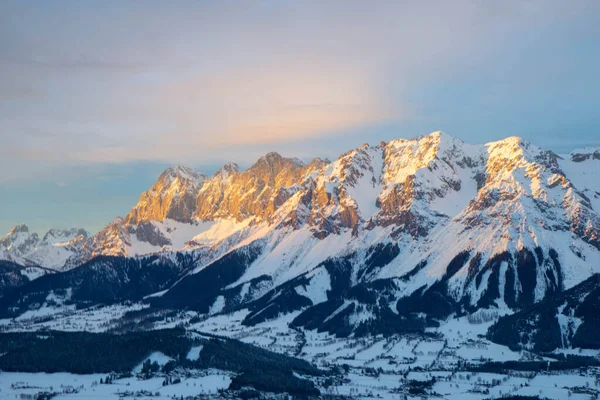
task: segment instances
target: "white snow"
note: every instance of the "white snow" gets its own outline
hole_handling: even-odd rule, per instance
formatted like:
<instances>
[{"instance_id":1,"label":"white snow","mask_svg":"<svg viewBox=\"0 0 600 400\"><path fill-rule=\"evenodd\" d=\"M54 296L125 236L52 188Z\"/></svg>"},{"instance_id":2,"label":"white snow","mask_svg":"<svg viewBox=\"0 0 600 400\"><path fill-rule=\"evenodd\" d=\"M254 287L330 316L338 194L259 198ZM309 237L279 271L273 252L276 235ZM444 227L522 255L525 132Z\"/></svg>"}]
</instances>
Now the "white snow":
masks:
<instances>
[{"instance_id":1,"label":"white snow","mask_svg":"<svg viewBox=\"0 0 600 400\"><path fill-rule=\"evenodd\" d=\"M203 347L202 345L198 346L195 346L190 349L186 356L186 359L193 361L198 360Z\"/></svg>"},{"instance_id":2,"label":"white snow","mask_svg":"<svg viewBox=\"0 0 600 400\"><path fill-rule=\"evenodd\" d=\"M212 306L210 307L209 314L215 314L219 313L224 309L225 305L225 300L224 296L220 295L216 299Z\"/></svg>"},{"instance_id":3,"label":"white snow","mask_svg":"<svg viewBox=\"0 0 600 400\"><path fill-rule=\"evenodd\" d=\"M193 241L199 244L205 244L205 245L221 241L239 231L248 227L252 219L247 219L241 222L230 219L226 219L224 220L219 220L209 223L211 227L203 231L192 238Z\"/></svg>"},{"instance_id":4,"label":"white snow","mask_svg":"<svg viewBox=\"0 0 600 400\"><path fill-rule=\"evenodd\" d=\"M149 360L151 364L156 362L159 366L163 366L168 362L174 359L160 352L153 352L147 357L137 366L133 369L133 373L137 373L141 372L143 365L145 361Z\"/></svg>"},{"instance_id":5,"label":"white snow","mask_svg":"<svg viewBox=\"0 0 600 400\"><path fill-rule=\"evenodd\" d=\"M362 174L358 179L355 185L347 185L346 191L350 197L356 202L360 214L363 220L367 221L379 211L376 202L382 187L381 176L383 168L383 149L376 147L369 147L360 152L361 157L354 162L364 164L361 169ZM360 165L355 167L360 169Z\"/></svg>"},{"instance_id":6,"label":"white snow","mask_svg":"<svg viewBox=\"0 0 600 400\"><path fill-rule=\"evenodd\" d=\"M564 156L559 162L560 168L577 189L583 192L591 202L594 210L598 213L600 213L600 160L594 159L590 159L580 162L574 162L569 159L568 156Z\"/></svg>"},{"instance_id":7,"label":"white snow","mask_svg":"<svg viewBox=\"0 0 600 400\"><path fill-rule=\"evenodd\" d=\"M114 380L112 384L99 384L100 380L105 378L107 374L97 374L81 375L66 373L23 373L3 372L0 376L0 398L5 399L19 398L23 395L34 395L43 391L52 391L60 393L55 399L63 400L76 399L88 399L99 400L110 399L115 400L123 398L125 392L134 393L133 398L145 398L147 397L134 396L136 392L146 391L157 395L162 399L168 399L209 394L216 395L220 389L227 389L231 381L231 373L217 370L208 370L201 373L195 373L190 376L181 376L180 384L162 385L164 378L158 377L143 380L133 377ZM73 390L77 392L68 394L66 390Z\"/></svg>"},{"instance_id":8,"label":"white snow","mask_svg":"<svg viewBox=\"0 0 600 400\"><path fill-rule=\"evenodd\" d=\"M565 315L564 312L567 303L565 303L558 307L556 317L560 328L561 334L561 342L563 348L567 348L571 347L571 340L576 333L579 327L583 322L580 318L575 317L573 308L569 311L571 311L569 315Z\"/></svg>"}]
</instances>

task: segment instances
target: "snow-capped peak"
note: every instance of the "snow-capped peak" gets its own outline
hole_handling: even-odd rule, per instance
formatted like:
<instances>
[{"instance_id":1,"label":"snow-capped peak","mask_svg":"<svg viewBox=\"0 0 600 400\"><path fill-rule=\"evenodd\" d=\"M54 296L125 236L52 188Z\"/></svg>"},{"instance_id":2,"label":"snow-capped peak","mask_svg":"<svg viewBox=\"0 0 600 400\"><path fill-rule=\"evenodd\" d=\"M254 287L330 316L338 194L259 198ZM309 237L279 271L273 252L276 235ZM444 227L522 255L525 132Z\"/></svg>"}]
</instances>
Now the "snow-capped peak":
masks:
<instances>
[{"instance_id":1,"label":"snow-capped peak","mask_svg":"<svg viewBox=\"0 0 600 400\"><path fill-rule=\"evenodd\" d=\"M19 233L28 233L29 231L29 229L27 225L25 224L21 224L12 227L7 235L13 235Z\"/></svg>"},{"instance_id":2,"label":"snow-capped peak","mask_svg":"<svg viewBox=\"0 0 600 400\"><path fill-rule=\"evenodd\" d=\"M173 179L180 178L192 181L202 179L203 175L198 173L192 169L185 166L180 165L178 166L173 166L166 169L161 176L164 179Z\"/></svg>"},{"instance_id":3,"label":"snow-capped peak","mask_svg":"<svg viewBox=\"0 0 600 400\"><path fill-rule=\"evenodd\" d=\"M227 162L215 175L221 174L219 175L227 176L239 173L240 171L239 165L233 162Z\"/></svg>"},{"instance_id":4,"label":"snow-capped peak","mask_svg":"<svg viewBox=\"0 0 600 400\"><path fill-rule=\"evenodd\" d=\"M39 241L39 237L37 233L30 233L27 225L22 224L12 227L11 229L0 241L0 258L9 258L8 255L20 257L33 250ZM6 256L1 256L3 252Z\"/></svg>"},{"instance_id":5,"label":"snow-capped peak","mask_svg":"<svg viewBox=\"0 0 600 400\"><path fill-rule=\"evenodd\" d=\"M78 237L86 238L91 234L84 229L76 228L66 229L64 230L51 228L43 237L41 243L44 244L57 244L62 243L64 244Z\"/></svg>"},{"instance_id":6,"label":"snow-capped peak","mask_svg":"<svg viewBox=\"0 0 600 400\"><path fill-rule=\"evenodd\" d=\"M288 162L292 162L301 167L304 163L300 159L296 158L285 158L276 152L270 152L259 158L254 165L256 166L265 163L269 165L276 165L280 163L288 161Z\"/></svg>"},{"instance_id":7,"label":"snow-capped peak","mask_svg":"<svg viewBox=\"0 0 600 400\"><path fill-rule=\"evenodd\" d=\"M596 160L600 160L600 147L585 147L587 148L577 149L572 151L569 155L570 161L578 162L582 162L589 159Z\"/></svg>"},{"instance_id":8,"label":"snow-capped peak","mask_svg":"<svg viewBox=\"0 0 600 400\"><path fill-rule=\"evenodd\" d=\"M25 225L19 225L12 228L9 233L0 240L0 259L5 259L16 262L25 266L41 266L49 268L61 268L69 258L78 253L89 236L89 232L83 229L73 228L68 230L50 229L40 241L39 234L29 232L29 228Z\"/></svg>"}]
</instances>

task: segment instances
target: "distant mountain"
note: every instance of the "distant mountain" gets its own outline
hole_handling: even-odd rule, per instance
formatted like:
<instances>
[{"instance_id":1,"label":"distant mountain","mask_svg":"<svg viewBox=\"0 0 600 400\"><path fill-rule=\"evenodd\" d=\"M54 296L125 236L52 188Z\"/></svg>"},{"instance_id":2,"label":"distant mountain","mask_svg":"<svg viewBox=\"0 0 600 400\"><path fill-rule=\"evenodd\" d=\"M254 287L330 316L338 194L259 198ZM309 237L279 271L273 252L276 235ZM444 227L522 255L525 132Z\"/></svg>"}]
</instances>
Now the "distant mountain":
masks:
<instances>
[{"instance_id":1,"label":"distant mountain","mask_svg":"<svg viewBox=\"0 0 600 400\"><path fill-rule=\"evenodd\" d=\"M6 260L0 260L0 297L7 295L16 289L27 284L31 281L47 274L55 274L54 270L44 268L37 266L24 266L14 262Z\"/></svg>"},{"instance_id":2,"label":"distant mountain","mask_svg":"<svg viewBox=\"0 0 600 400\"><path fill-rule=\"evenodd\" d=\"M111 304L124 301L140 301L146 295L166 289L175 283L183 274L193 268L193 256L180 254L169 256L153 256L134 258L100 256L76 268L60 273L53 273L44 275L35 280L13 283L4 291L0 291L0 318L13 317L26 311L49 305L71 304L83 307L98 304ZM14 280L19 266L6 266L0 261L0 283L5 275Z\"/></svg>"},{"instance_id":3,"label":"distant mountain","mask_svg":"<svg viewBox=\"0 0 600 400\"><path fill-rule=\"evenodd\" d=\"M180 253L192 255L193 263L183 268L181 278L162 288L167 291L150 299L156 306L194 309L212 314L246 307L252 311L244 323L253 324L293 311L302 311L293 324L345 335L363 332L421 329L451 315L470 313L482 308L497 308L508 311L520 310L571 288L600 271L600 162L595 149L585 149L562 157L515 136L483 145L470 145L439 131L413 140L400 139L352 149L333 162L316 158L308 164L271 152L243 172L232 162L209 178L185 167L169 167L124 219L118 218L87 241L65 261L69 269L106 255L140 259L152 253L170 257ZM12 248L29 248L25 236Z\"/></svg>"},{"instance_id":4,"label":"distant mountain","mask_svg":"<svg viewBox=\"0 0 600 400\"><path fill-rule=\"evenodd\" d=\"M570 157L571 161L579 163L588 160L600 160L600 147L590 147L586 148L580 149L575 150L570 153Z\"/></svg>"},{"instance_id":5,"label":"distant mountain","mask_svg":"<svg viewBox=\"0 0 600 400\"><path fill-rule=\"evenodd\" d=\"M39 266L58 270L63 268L68 259L79 253L83 246L90 237L90 233L83 229L74 228L66 230L50 229L41 239L37 233L30 233L29 228L25 225L19 225L12 228L9 233L0 239L0 260L6 260L15 262L24 266Z\"/></svg>"}]
</instances>

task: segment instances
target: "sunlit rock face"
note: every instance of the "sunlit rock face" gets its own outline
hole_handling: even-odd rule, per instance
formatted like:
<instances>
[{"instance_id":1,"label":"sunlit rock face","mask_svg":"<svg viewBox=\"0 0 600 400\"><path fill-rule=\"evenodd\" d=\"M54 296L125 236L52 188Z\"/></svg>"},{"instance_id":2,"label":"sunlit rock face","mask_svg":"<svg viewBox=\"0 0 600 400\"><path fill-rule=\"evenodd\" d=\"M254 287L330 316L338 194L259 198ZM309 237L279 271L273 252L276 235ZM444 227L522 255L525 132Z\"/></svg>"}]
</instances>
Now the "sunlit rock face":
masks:
<instances>
[{"instance_id":1,"label":"sunlit rock face","mask_svg":"<svg viewBox=\"0 0 600 400\"><path fill-rule=\"evenodd\" d=\"M166 219L170 219L181 222L190 222L195 212L196 199L206 177L198 173L189 168L181 166L169 168L163 172L155 184L146 192L141 195L138 203L125 218L125 223L134 225L144 221L160 221Z\"/></svg>"},{"instance_id":2,"label":"sunlit rock face","mask_svg":"<svg viewBox=\"0 0 600 400\"><path fill-rule=\"evenodd\" d=\"M109 255L122 256L127 254L126 248L131 245L131 241L127 227L123 219L121 218L116 218L116 219L95 235L83 246L82 260L90 259L98 255Z\"/></svg>"},{"instance_id":3,"label":"sunlit rock face","mask_svg":"<svg viewBox=\"0 0 600 400\"><path fill-rule=\"evenodd\" d=\"M197 198L195 217L201 220L210 220L218 218L233 218L241 221L251 217L262 219L269 217L293 195L306 176L322 167L326 162L317 158L307 165L297 159L285 158L277 153L269 153L262 157L246 171L240 172L236 165L228 164L211 178L206 181Z\"/></svg>"}]
</instances>

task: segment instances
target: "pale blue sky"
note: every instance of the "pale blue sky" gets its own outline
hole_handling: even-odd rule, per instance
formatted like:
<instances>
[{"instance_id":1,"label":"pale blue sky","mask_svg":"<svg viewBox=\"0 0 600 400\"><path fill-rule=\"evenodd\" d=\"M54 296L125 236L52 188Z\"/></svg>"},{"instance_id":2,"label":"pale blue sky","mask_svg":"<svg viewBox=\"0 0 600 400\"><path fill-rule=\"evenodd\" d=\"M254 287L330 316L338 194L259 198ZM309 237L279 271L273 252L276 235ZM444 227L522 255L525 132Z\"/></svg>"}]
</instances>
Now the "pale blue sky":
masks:
<instances>
[{"instance_id":1,"label":"pale blue sky","mask_svg":"<svg viewBox=\"0 0 600 400\"><path fill-rule=\"evenodd\" d=\"M416 136L439 130L476 144L516 135L563 154L575 148L600 144L600 1L437 1L415 2L387 1L189 1L4 1L0 4L0 235L17 223L28 223L33 230L79 226L95 231L118 215L124 215L167 165L184 163L208 174L230 159L246 167L268 150L305 159L315 156L334 158L360 143Z\"/></svg>"}]
</instances>

